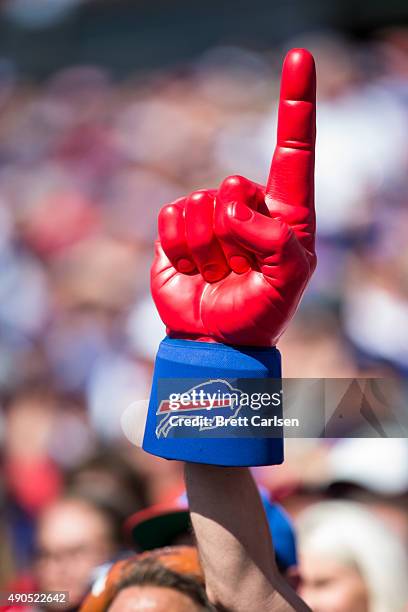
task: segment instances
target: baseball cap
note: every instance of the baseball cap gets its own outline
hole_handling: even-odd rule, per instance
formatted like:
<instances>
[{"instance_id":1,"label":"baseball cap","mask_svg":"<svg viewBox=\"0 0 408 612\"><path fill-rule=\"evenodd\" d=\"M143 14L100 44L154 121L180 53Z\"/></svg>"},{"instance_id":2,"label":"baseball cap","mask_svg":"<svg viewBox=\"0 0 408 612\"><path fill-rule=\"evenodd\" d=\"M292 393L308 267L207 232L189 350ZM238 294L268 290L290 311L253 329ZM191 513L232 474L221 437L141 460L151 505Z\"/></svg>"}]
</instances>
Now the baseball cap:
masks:
<instances>
[{"instance_id":1,"label":"baseball cap","mask_svg":"<svg viewBox=\"0 0 408 612\"><path fill-rule=\"evenodd\" d=\"M99 573L89 593L82 604L79 612L101 612L107 610L118 592L119 585L133 570L136 565L145 559L152 559L162 566L174 572L184 575L189 575L202 584L204 583L204 578L197 551L194 547L186 546L178 546L176 547L168 547L146 552L117 561L112 564L108 564L99 568Z\"/></svg>"},{"instance_id":2,"label":"baseball cap","mask_svg":"<svg viewBox=\"0 0 408 612\"><path fill-rule=\"evenodd\" d=\"M187 497L185 493L166 504L157 504L142 510L130 516L125 523L125 529L134 546L139 550L146 551L171 545L178 536L191 532L191 525ZM284 509L277 503L271 502L266 491L261 488L260 493L274 545L276 561L280 571L284 572L289 568L297 565L296 541L295 532L291 519Z\"/></svg>"}]
</instances>

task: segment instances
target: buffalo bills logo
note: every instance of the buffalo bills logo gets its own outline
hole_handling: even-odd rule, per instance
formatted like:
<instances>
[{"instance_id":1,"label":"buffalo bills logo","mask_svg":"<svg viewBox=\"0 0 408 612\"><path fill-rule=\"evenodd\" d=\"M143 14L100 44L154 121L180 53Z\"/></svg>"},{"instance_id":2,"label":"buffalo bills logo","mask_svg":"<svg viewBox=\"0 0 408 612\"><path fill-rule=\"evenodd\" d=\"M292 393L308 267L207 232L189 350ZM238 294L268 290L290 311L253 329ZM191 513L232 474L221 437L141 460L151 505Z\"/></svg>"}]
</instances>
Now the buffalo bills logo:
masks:
<instances>
[{"instance_id":1,"label":"buffalo bills logo","mask_svg":"<svg viewBox=\"0 0 408 612\"><path fill-rule=\"evenodd\" d=\"M159 402L157 413L157 419L156 436L166 438L171 431L179 430L181 435L186 428L186 417L192 417L187 421L193 423L196 431L211 430L215 428L215 416L222 416L235 418L241 409L240 399L243 391L234 387L226 381L221 379L216 379L200 383L181 393L169 393L167 397ZM187 427L191 430L191 424Z\"/></svg>"}]
</instances>

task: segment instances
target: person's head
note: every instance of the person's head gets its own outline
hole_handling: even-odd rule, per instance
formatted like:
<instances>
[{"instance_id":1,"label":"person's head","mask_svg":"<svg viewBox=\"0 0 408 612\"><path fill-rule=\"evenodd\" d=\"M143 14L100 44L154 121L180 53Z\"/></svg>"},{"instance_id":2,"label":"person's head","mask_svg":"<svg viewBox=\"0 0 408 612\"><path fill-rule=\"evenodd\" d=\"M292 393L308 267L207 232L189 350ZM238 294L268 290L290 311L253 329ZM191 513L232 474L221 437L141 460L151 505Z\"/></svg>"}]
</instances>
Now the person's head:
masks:
<instances>
[{"instance_id":1,"label":"person's head","mask_svg":"<svg viewBox=\"0 0 408 612\"><path fill-rule=\"evenodd\" d=\"M96 581L90 593L81 608L81 612L215 612L215 608L209 602L205 591L203 574L200 566L196 549L192 547L180 546L158 549L115 563L106 574Z\"/></svg>"},{"instance_id":2,"label":"person's head","mask_svg":"<svg viewBox=\"0 0 408 612\"><path fill-rule=\"evenodd\" d=\"M388 612L392 610L396 612L403 610L408 600L408 556L403 544L394 533L368 510L356 503L330 501L317 504L304 512L299 518L298 527L298 539L300 559L301 595L314 612Z\"/></svg>"},{"instance_id":3,"label":"person's head","mask_svg":"<svg viewBox=\"0 0 408 612\"><path fill-rule=\"evenodd\" d=\"M130 571L117 586L117 594L108 608L109 612L130 612L136 610L154 612L202 612L214 609L208 605L203 585L197 580L195 576L182 574L168 568L161 564L157 559L147 558L135 563Z\"/></svg>"},{"instance_id":4,"label":"person's head","mask_svg":"<svg viewBox=\"0 0 408 612\"><path fill-rule=\"evenodd\" d=\"M80 603L89 586L94 569L112 558L118 550L119 542L117 527L113 516L109 512L87 500L79 498L63 498L45 509L39 519L36 535L36 551L35 572L39 591L69 591L70 606L74 606Z\"/></svg>"}]
</instances>

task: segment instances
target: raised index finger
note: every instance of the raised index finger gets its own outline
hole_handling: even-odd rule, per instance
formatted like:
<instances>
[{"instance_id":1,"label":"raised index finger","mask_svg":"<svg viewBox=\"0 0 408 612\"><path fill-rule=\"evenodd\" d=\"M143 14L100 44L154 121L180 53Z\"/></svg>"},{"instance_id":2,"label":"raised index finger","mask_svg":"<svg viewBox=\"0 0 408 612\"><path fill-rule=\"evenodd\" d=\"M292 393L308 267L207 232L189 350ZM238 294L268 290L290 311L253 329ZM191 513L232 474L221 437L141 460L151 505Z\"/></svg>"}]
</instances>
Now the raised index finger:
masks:
<instances>
[{"instance_id":1,"label":"raised index finger","mask_svg":"<svg viewBox=\"0 0 408 612\"><path fill-rule=\"evenodd\" d=\"M314 202L314 163L316 100L316 76L313 56L306 49L292 49L287 55L283 65L278 118L277 141L266 189L266 200L272 216L279 216L293 229L298 238L307 249L313 250L315 225Z\"/></svg>"}]
</instances>

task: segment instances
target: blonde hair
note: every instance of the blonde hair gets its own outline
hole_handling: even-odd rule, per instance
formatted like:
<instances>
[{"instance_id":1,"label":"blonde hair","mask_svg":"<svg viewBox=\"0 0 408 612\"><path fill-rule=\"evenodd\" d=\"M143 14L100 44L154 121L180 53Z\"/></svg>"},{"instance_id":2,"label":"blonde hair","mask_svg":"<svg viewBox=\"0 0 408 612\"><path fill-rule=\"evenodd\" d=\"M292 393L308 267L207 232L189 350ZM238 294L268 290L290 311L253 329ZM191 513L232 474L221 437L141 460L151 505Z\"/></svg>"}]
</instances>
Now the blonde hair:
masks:
<instances>
[{"instance_id":1,"label":"blonde hair","mask_svg":"<svg viewBox=\"0 0 408 612\"><path fill-rule=\"evenodd\" d=\"M365 582L369 596L370 612L403 612L408 602L408 552L396 534L370 511L356 502L329 501L316 504L302 513L298 521L299 552L305 551L324 555L345 565L356 567Z\"/></svg>"}]
</instances>

